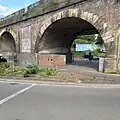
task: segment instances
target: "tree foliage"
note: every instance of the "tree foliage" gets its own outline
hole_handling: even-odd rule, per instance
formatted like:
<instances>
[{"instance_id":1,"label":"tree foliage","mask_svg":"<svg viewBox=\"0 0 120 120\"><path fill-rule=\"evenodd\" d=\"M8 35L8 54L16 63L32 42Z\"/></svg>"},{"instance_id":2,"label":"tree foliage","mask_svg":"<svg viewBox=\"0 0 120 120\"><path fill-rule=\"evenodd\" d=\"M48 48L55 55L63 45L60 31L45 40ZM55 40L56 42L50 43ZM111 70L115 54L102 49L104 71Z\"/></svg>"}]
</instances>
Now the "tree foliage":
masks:
<instances>
[{"instance_id":1,"label":"tree foliage","mask_svg":"<svg viewBox=\"0 0 120 120\"><path fill-rule=\"evenodd\" d=\"M75 38L75 43L78 44L92 44L93 43L103 45L103 41L100 35L96 35L94 34L92 35L87 35L77 36L76 40Z\"/></svg>"}]
</instances>

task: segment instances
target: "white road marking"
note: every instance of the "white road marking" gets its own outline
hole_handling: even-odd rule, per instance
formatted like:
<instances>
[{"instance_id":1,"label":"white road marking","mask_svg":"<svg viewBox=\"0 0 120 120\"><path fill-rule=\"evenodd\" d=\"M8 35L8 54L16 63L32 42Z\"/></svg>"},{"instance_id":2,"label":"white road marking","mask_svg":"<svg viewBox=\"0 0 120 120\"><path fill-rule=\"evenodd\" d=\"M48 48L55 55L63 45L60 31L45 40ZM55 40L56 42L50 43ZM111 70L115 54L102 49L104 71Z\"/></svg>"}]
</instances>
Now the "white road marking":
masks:
<instances>
[{"instance_id":1,"label":"white road marking","mask_svg":"<svg viewBox=\"0 0 120 120\"><path fill-rule=\"evenodd\" d=\"M6 102L7 102L7 101L12 99L20 94L21 94L35 86L37 84L33 84L29 86L11 95L1 100L0 101L0 105Z\"/></svg>"}]
</instances>

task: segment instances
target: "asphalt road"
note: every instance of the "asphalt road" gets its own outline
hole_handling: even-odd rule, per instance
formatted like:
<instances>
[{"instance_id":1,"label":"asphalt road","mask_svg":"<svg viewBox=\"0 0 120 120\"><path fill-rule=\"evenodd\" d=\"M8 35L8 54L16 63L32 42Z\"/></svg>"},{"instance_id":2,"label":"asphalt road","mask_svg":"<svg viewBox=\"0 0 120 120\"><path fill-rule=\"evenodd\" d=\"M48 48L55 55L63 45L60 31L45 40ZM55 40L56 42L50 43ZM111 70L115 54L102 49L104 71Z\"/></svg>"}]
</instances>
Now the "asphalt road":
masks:
<instances>
[{"instance_id":1,"label":"asphalt road","mask_svg":"<svg viewBox=\"0 0 120 120\"><path fill-rule=\"evenodd\" d=\"M120 86L119 88L111 87L106 88L106 87L99 88L87 87L64 86L46 85L21 84L20 84L0 83L0 120L120 120Z\"/></svg>"}]
</instances>

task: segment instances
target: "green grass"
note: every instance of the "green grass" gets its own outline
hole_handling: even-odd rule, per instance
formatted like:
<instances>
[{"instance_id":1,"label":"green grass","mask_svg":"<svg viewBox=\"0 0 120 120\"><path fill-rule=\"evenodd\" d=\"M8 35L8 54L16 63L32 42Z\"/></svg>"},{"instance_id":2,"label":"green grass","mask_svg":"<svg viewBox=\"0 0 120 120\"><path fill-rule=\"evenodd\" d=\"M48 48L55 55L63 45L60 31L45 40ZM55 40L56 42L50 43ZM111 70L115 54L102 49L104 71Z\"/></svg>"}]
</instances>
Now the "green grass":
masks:
<instances>
[{"instance_id":1,"label":"green grass","mask_svg":"<svg viewBox=\"0 0 120 120\"><path fill-rule=\"evenodd\" d=\"M106 55L106 54L101 52L99 53L97 52L93 52L94 55L100 57L105 57Z\"/></svg>"},{"instance_id":2,"label":"green grass","mask_svg":"<svg viewBox=\"0 0 120 120\"><path fill-rule=\"evenodd\" d=\"M74 55L78 57L81 57L85 54L83 52L75 51Z\"/></svg>"},{"instance_id":3,"label":"green grass","mask_svg":"<svg viewBox=\"0 0 120 120\"><path fill-rule=\"evenodd\" d=\"M76 39L75 42L77 44L91 44L93 42L89 41L80 39Z\"/></svg>"}]
</instances>

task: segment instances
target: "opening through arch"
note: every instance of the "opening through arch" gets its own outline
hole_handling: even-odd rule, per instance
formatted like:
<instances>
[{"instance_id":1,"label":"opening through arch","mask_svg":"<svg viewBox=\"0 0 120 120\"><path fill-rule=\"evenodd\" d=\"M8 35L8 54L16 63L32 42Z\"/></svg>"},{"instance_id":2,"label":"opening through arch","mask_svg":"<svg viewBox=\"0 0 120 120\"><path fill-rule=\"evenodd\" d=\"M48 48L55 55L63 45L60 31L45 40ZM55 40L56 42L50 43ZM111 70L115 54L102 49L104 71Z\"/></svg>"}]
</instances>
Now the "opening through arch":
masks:
<instances>
[{"instance_id":1,"label":"opening through arch","mask_svg":"<svg viewBox=\"0 0 120 120\"><path fill-rule=\"evenodd\" d=\"M90 23L85 20L82 19L77 17L67 17L63 18L54 22L49 26L48 27L43 34L41 38L39 38L38 46L36 50L37 53L51 54L55 54L68 55L68 56L72 53L71 51L71 47L76 38L79 36L88 35L86 36L93 35L99 35L100 37L99 31ZM94 41L94 43L99 43L101 40L105 47L104 41L102 39L99 41L95 41L95 37L90 41ZM70 62L71 60L72 62L72 57L71 58ZM73 54L74 54L73 52L72 56Z\"/></svg>"},{"instance_id":2,"label":"opening through arch","mask_svg":"<svg viewBox=\"0 0 120 120\"><path fill-rule=\"evenodd\" d=\"M18 62L15 60L17 60L16 51L16 47L15 40L11 33L7 31L6 31L2 33L0 37L0 52L2 56L6 58L8 62L14 63Z\"/></svg>"}]
</instances>

